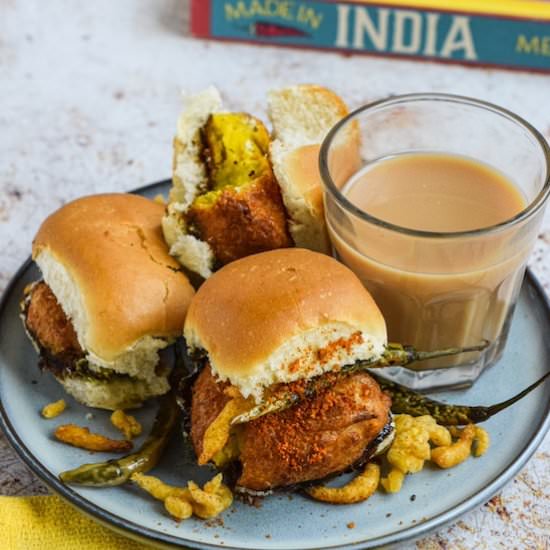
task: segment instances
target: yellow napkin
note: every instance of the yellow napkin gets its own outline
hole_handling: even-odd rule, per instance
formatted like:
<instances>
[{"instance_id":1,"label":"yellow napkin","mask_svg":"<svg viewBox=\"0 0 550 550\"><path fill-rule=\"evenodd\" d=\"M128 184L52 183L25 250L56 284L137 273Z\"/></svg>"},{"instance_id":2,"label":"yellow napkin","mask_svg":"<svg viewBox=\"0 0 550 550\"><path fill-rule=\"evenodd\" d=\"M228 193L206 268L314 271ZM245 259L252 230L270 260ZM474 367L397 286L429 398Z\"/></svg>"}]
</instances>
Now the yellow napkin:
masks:
<instances>
[{"instance_id":1,"label":"yellow napkin","mask_svg":"<svg viewBox=\"0 0 550 550\"><path fill-rule=\"evenodd\" d=\"M12 497L0 496L0 548L6 550L151 550L151 546L132 541L94 522L56 496Z\"/></svg>"}]
</instances>

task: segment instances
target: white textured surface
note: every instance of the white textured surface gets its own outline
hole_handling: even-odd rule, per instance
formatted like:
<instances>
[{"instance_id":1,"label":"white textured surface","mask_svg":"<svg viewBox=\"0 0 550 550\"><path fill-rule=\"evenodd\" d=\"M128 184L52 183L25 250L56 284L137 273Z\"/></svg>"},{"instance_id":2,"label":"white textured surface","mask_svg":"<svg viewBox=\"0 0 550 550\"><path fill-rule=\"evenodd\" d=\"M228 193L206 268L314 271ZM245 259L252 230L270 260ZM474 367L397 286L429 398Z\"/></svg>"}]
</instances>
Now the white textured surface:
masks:
<instances>
[{"instance_id":1,"label":"white textured surface","mask_svg":"<svg viewBox=\"0 0 550 550\"><path fill-rule=\"evenodd\" d=\"M228 107L265 115L265 95L270 88L300 82L315 82L333 87L353 106L391 94L419 91L436 91L466 94L503 105L528 119L550 139L550 76L326 54L205 42L187 38L186 2L177 0L100 0L74 3L67 0L2 0L0 10L0 292L29 253L33 235L43 218L69 199L88 193L126 190L170 176L171 143L180 106L180 90L197 91L213 83L223 90ZM415 545L422 549L470 549L547 548L550 525L550 436L516 479L485 506ZM48 491L22 465L0 434L0 494L34 494ZM550 211L547 216L530 263L548 292L550 287ZM416 547L413 543L402 546L408 550Z\"/></svg>"}]
</instances>

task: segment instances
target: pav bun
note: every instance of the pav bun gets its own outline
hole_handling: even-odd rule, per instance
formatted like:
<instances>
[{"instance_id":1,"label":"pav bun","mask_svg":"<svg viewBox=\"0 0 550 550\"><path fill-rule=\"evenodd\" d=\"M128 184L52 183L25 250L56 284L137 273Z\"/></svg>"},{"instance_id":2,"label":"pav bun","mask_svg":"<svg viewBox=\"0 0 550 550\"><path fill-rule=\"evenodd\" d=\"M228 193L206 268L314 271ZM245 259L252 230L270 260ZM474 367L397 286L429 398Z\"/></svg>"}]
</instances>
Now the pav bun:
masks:
<instances>
[{"instance_id":1,"label":"pav bun","mask_svg":"<svg viewBox=\"0 0 550 550\"><path fill-rule=\"evenodd\" d=\"M272 91L268 94L268 114L273 126L273 138L270 148L270 155L274 172L280 187L284 204L289 217L288 225L290 234L296 246L330 254L330 243L325 223L322 184L318 159L321 144L332 127L348 114L348 108L341 98L332 91L320 86L303 84ZM340 141L333 148L333 156L341 169L339 175L345 182L359 167L359 134L356 126L352 124L341 135Z\"/></svg>"},{"instance_id":2,"label":"pav bun","mask_svg":"<svg viewBox=\"0 0 550 550\"><path fill-rule=\"evenodd\" d=\"M315 376L354 362L378 357L383 351L387 339L385 322L375 302L356 276L346 267L331 257L303 249L294 248L270 251L243 258L225 266L208 279L200 288L191 303L185 323L184 335L190 350L205 350L214 375L238 387L243 396L260 400L265 388L276 383L286 383Z\"/></svg>"}]
</instances>

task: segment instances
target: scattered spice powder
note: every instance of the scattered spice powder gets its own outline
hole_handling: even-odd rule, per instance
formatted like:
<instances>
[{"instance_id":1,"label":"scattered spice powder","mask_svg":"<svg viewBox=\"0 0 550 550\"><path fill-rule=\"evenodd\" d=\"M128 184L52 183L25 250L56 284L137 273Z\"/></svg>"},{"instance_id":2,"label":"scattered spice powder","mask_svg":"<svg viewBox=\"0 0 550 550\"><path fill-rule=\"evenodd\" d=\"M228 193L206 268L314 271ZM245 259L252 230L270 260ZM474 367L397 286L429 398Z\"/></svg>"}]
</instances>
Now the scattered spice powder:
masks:
<instances>
[{"instance_id":1,"label":"scattered spice powder","mask_svg":"<svg viewBox=\"0 0 550 550\"><path fill-rule=\"evenodd\" d=\"M350 353L353 346L363 343L363 338L361 332L357 331L347 338L340 338L332 342L317 352L318 359L321 364L324 364L331 360L334 355L343 348L348 353Z\"/></svg>"},{"instance_id":2,"label":"scattered spice powder","mask_svg":"<svg viewBox=\"0 0 550 550\"><path fill-rule=\"evenodd\" d=\"M301 365L301 360L299 359L297 359L288 365L287 369L290 373L294 373L298 371L299 370Z\"/></svg>"}]
</instances>

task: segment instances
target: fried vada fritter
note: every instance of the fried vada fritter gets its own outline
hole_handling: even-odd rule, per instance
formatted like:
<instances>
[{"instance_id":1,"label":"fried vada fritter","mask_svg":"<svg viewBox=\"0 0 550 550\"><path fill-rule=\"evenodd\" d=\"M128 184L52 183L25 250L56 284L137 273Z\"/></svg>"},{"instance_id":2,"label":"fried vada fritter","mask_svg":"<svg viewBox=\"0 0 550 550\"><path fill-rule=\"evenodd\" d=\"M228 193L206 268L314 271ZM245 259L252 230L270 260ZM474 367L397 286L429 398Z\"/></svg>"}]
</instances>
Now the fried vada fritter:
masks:
<instances>
[{"instance_id":1,"label":"fried vada fritter","mask_svg":"<svg viewBox=\"0 0 550 550\"><path fill-rule=\"evenodd\" d=\"M391 401L380 389L377 383L367 373L360 373L338 380L332 387L284 411L266 415L258 419L234 428L241 473L237 481L237 486L256 491L263 491L321 479L348 469L361 460L370 443L379 435L388 421ZM202 452L203 437L208 427L230 399L225 390L228 385L216 381L209 368L204 368L194 385L191 410L191 438L197 455Z\"/></svg>"},{"instance_id":2,"label":"fried vada fritter","mask_svg":"<svg viewBox=\"0 0 550 550\"><path fill-rule=\"evenodd\" d=\"M275 248L284 248L293 246L286 229L286 218L278 186L272 175L266 174L245 185L238 187L227 186L220 190L212 204L200 203L191 207L188 216L189 223L197 230L202 239L210 245L218 263L223 265L242 257Z\"/></svg>"},{"instance_id":3,"label":"fried vada fritter","mask_svg":"<svg viewBox=\"0 0 550 550\"><path fill-rule=\"evenodd\" d=\"M53 355L69 352L77 354L82 354L73 325L67 317L50 288L45 282L39 282L32 286L27 295L28 301L26 319L26 326L37 341Z\"/></svg>"}]
</instances>

